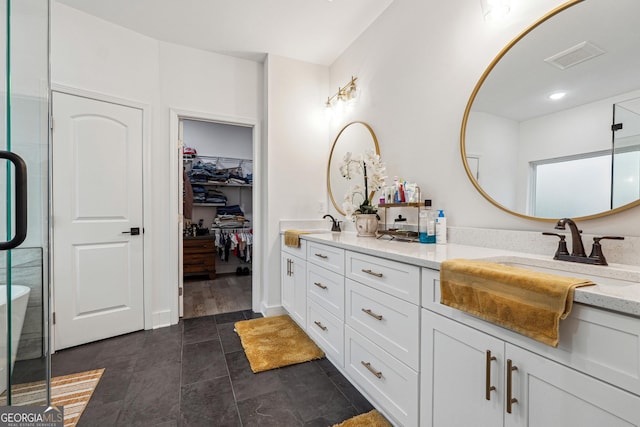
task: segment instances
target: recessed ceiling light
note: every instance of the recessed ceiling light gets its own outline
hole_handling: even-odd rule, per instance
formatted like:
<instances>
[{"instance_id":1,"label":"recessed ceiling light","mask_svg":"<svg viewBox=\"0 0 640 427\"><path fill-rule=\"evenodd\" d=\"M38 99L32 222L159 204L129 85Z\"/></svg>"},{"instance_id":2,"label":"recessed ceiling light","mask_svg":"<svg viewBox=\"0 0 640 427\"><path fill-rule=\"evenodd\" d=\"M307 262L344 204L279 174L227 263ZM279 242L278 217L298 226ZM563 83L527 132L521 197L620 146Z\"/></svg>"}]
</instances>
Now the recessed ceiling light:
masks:
<instances>
[{"instance_id":1,"label":"recessed ceiling light","mask_svg":"<svg viewBox=\"0 0 640 427\"><path fill-rule=\"evenodd\" d=\"M559 100L563 98L566 94L566 92L556 92L549 95L549 99L554 100Z\"/></svg>"}]
</instances>

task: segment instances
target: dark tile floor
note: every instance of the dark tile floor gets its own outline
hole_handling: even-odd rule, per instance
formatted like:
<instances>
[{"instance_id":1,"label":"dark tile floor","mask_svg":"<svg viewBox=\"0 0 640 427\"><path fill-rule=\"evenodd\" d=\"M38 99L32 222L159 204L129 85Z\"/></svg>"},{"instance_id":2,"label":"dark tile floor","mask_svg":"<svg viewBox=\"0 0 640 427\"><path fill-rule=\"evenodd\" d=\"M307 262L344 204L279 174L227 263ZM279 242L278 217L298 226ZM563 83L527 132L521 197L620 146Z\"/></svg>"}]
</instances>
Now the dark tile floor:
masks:
<instances>
[{"instance_id":1,"label":"dark tile floor","mask_svg":"<svg viewBox=\"0 0 640 427\"><path fill-rule=\"evenodd\" d=\"M244 311L182 320L178 325L149 331L142 331L57 352L52 357L52 375L57 376L93 369L105 368L104 374L79 422L78 426L273 426L329 426L372 409L371 405L339 372L327 359L318 360L256 374L252 373L233 325L237 321L261 316L249 311Z\"/></svg>"}]
</instances>

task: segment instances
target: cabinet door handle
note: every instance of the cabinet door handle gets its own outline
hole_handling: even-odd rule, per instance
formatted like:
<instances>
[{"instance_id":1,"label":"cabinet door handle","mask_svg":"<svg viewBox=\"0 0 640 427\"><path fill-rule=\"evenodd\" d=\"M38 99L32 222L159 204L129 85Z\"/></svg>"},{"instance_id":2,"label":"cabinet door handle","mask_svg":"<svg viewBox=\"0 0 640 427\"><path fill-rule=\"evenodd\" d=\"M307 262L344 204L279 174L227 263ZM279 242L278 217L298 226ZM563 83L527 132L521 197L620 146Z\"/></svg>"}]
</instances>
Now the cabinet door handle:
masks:
<instances>
[{"instance_id":1,"label":"cabinet door handle","mask_svg":"<svg viewBox=\"0 0 640 427\"><path fill-rule=\"evenodd\" d=\"M383 274L381 273L377 273L369 269L362 269L362 272L372 275L379 278L383 277Z\"/></svg>"},{"instance_id":2,"label":"cabinet door handle","mask_svg":"<svg viewBox=\"0 0 640 427\"><path fill-rule=\"evenodd\" d=\"M491 391L495 391L496 387L491 385L491 362L496 360L496 357L492 355L490 350L486 350L486 388L485 392L486 396L486 400L491 400Z\"/></svg>"},{"instance_id":3,"label":"cabinet door handle","mask_svg":"<svg viewBox=\"0 0 640 427\"><path fill-rule=\"evenodd\" d=\"M512 404L519 402L517 399L512 397L512 391L513 393L512 384L512 372L518 370L517 366L513 365L512 360L507 358L507 382L506 389L507 387L506 394L506 412L510 414L512 413Z\"/></svg>"},{"instance_id":4,"label":"cabinet door handle","mask_svg":"<svg viewBox=\"0 0 640 427\"><path fill-rule=\"evenodd\" d=\"M316 253L315 256L320 258L323 259L327 259L328 257L328 256L318 253Z\"/></svg>"},{"instance_id":5,"label":"cabinet door handle","mask_svg":"<svg viewBox=\"0 0 640 427\"><path fill-rule=\"evenodd\" d=\"M294 261L292 260L290 260L290 275L293 276L294 274Z\"/></svg>"},{"instance_id":6,"label":"cabinet door handle","mask_svg":"<svg viewBox=\"0 0 640 427\"><path fill-rule=\"evenodd\" d=\"M318 326L321 330L326 331L328 328L326 326L322 325L322 323L318 321L314 321L314 325L315 323L317 327Z\"/></svg>"},{"instance_id":7,"label":"cabinet door handle","mask_svg":"<svg viewBox=\"0 0 640 427\"><path fill-rule=\"evenodd\" d=\"M328 287L318 282L314 282L314 285L324 290L326 290Z\"/></svg>"},{"instance_id":8,"label":"cabinet door handle","mask_svg":"<svg viewBox=\"0 0 640 427\"><path fill-rule=\"evenodd\" d=\"M372 317L380 321L384 318L382 317L384 316L376 314L370 309L361 308L362 311Z\"/></svg>"},{"instance_id":9,"label":"cabinet door handle","mask_svg":"<svg viewBox=\"0 0 640 427\"><path fill-rule=\"evenodd\" d=\"M361 361L361 364L374 375L379 379L382 378L382 372L378 371L377 371L371 366L370 362L367 362Z\"/></svg>"}]
</instances>

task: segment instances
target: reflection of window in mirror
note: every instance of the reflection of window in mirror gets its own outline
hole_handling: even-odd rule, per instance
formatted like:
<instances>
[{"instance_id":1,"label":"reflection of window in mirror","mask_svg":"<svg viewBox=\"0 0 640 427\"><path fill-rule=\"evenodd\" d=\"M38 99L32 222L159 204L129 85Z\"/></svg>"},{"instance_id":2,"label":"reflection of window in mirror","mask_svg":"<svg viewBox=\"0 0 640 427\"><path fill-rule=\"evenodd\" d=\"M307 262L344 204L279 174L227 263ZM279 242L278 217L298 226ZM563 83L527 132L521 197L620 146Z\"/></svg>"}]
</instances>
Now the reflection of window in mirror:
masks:
<instances>
[{"instance_id":1,"label":"reflection of window in mirror","mask_svg":"<svg viewBox=\"0 0 640 427\"><path fill-rule=\"evenodd\" d=\"M554 218L583 216L609 210L611 203L611 151L602 151L560 158L538 161L530 163L532 176L530 181L531 189L531 215L539 217Z\"/></svg>"}]
</instances>

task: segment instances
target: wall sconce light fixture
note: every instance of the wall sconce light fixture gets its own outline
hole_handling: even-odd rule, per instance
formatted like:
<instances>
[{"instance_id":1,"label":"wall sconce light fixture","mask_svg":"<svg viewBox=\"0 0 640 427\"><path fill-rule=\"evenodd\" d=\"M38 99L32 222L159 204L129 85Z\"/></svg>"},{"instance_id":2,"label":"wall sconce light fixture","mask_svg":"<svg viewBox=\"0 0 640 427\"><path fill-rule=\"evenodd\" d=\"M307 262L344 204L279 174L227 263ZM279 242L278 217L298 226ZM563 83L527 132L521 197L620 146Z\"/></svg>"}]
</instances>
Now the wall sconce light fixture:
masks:
<instances>
[{"instance_id":1,"label":"wall sconce light fixture","mask_svg":"<svg viewBox=\"0 0 640 427\"><path fill-rule=\"evenodd\" d=\"M359 94L359 91L356 84L357 77L351 77L350 82L343 86L339 88L337 92L331 96L327 98L325 105L326 108L338 107L339 108L346 104L350 104L356 99Z\"/></svg>"},{"instance_id":2,"label":"wall sconce light fixture","mask_svg":"<svg viewBox=\"0 0 640 427\"><path fill-rule=\"evenodd\" d=\"M496 21L502 19L509 13L510 9L510 0L480 0L482 10L485 21Z\"/></svg>"}]
</instances>

